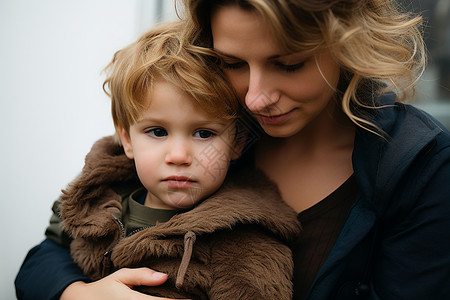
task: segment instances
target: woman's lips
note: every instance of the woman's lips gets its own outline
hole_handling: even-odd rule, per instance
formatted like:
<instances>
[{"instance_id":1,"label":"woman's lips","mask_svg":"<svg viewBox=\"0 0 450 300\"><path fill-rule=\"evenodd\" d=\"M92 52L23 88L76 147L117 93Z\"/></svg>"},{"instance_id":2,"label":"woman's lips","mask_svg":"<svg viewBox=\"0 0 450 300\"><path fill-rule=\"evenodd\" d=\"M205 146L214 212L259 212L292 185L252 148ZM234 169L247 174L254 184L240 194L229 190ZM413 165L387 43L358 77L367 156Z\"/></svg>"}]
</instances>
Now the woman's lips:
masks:
<instances>
[{"instance_id":1,"label":"woman's lips","mask_svg":"<svg viewBox=\"0 0 450 300\"><path fill-rule=\"evenodd\" d=\"M188 188L194 185L195 181L188 177L182 176L170 176L162 180L170 188Z\"/></svg>"},{"instance_id":2,"label":"woman's lips","mask_svg":"<svg viewBox=\"0 0 450 300\"><path fill-rule=\"evenodd\" d=\"M292 111L290 111L288 112L283 114L268 116L267 115L255 114L254 115L260 123L270 125L274 125L282 123L288 119L289 118Z\"/></svg>"}]
</instances>

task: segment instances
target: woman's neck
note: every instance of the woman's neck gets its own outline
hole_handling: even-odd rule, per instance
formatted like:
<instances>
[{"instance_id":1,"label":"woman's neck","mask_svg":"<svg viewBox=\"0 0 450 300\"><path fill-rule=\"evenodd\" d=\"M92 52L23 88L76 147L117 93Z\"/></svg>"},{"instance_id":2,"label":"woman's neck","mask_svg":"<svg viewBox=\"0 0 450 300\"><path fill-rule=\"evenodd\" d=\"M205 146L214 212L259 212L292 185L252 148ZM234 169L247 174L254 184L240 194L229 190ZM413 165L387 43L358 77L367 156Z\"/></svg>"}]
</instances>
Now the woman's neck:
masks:
<instances>
[{"instance_id":1,"label":"woman's neck","mask_svg":"<svg viewBox=\"0 0 450 300\"><path fill-rule=\"evenodd\" d=\"M281 138L263 137L256 147L255 158L255 165L262 169L278 186L285 201L299 212L317 203L331 193L350 177L353 172L352 163L352 155L355 130L355 126L346 118L339 114L329 114L322 116L322 120L310 124L294 136L287 138Z\"/></svg>"}]
</instances>

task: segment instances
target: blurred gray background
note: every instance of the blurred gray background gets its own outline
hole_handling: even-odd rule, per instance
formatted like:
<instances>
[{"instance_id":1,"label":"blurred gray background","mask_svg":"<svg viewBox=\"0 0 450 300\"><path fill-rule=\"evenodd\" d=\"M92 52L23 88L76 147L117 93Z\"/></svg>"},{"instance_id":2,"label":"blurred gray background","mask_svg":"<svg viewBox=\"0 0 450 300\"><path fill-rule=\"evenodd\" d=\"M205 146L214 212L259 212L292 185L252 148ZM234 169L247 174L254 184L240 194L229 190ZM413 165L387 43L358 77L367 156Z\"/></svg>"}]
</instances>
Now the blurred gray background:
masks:
<instances>
[{"instance_id":1,"label":"blurred gray background","mask_svg":"<svg viewBox=\"0 0 450 300\"><path fill-rule=\"evenodd\" d=\"M450 129L450 0L398 0L405 10L421 13L424 19L424 37L429 53L428 67L419 85L418 93L412 103L430 113L443 122L446 127Z\"/></svg>"},{"instance_id":2,"label":"blurred gray background","mask_svg":"<svg viewBox=\"0 0 450 300\"><path fill-rule=\"evenodd\" d=\"M109 100L102 90L103 77L101 71L111 59L114 52L134 40L146 29L159 20L167 20L176 18L173 1L161 0L0 0L0 86L2 96L0 110L0 181L2 217L0 225L5 235L0 248L0 299L15 299L13 281L28 250L41 241L51 213L51 204L59 196L60 192L81 170L85 156L96 139L114 132L110 115ZM420 85L415 104L436 116L450 128L450 52L449 48L450 38L449 18L450 0L400 0L405 9L424 11L429 26L424 33L430 48L430 65Z\"/></svg>"}]
</instances>

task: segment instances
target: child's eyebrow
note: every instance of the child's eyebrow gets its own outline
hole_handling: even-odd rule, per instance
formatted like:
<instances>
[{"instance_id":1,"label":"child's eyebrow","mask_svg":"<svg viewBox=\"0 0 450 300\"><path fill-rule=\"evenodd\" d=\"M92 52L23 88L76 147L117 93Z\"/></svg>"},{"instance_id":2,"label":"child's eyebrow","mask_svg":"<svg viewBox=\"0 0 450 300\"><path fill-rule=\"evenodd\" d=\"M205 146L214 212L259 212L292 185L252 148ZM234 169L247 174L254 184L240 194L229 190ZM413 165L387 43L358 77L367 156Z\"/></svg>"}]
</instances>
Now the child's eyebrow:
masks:
<instances>
[{"instance_id":1,"label":"child's eyebrow","mask_svg":"<svg viewBox=\"0 0 450 300\"><path fill-rule=\"evenodd\" d=\"M164 119L165 118L154 116L150 117L137 118L136 123L148 122L163 121Z\"/></svg>"},{"instance_id":2,"label":"child's eyebrow","mask_svg":"<svg viewBox=\"0 0 450 300\"><path fill-rule=\"evenodd\" d=\"M209 126L219 125L220 126L225 126L229 124L230 120L223 119L210 118L212 119L206 118L198 118L200 119L195 119L189 122L191 125L204 126L208 127ZM154 116L150 116L152 117L146 117L137 119L136 124L145 123L149 123L147 122L154 123L152 122L161 123L165 123L166 119L162 117Z\"/></svg>"}]
</instances>

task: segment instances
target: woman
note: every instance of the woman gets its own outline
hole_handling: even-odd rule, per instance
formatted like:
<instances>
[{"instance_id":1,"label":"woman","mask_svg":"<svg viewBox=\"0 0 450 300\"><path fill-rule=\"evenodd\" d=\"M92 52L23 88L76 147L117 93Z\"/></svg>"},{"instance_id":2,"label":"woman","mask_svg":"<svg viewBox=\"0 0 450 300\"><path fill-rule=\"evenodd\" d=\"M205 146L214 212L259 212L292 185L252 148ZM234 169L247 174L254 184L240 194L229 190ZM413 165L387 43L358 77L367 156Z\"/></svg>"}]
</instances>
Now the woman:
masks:
<instances>
[{"instance_id":1,"label":"woman","mask_svg":"<svg viewBox=\"0 0 450 300\"><path fill-rule=\"evenodd\" d=\"M242 103L253 115L267 135L261 137L246 154L240 166L255 164L276 182L285 201L298 212L304 229L302 238L293 246L295 264L294 299L448 299L450 295L450 185L450 133L434 119L412 107L399 103L406 100L424 66L425 55L419 29L420 20L398 12L392 0L278 0L184 0L189 12L187 33L197 46L212 49L217 54L229 81L238 93ZM139 278L129 270L89 285L79 282L70 285L61 298L77 292L102 293L110 283L128 293L124 285L135 285ZM40 255L48 259L51 253L60 256L68 252L48 246L37 248L24 267L37 273L38 266L30 267ZM48 269L52 261L40 265ZM61 258L60 266L69 262ZM144 284L159 284L145 280Z\"/></svg>"}]
</instances>

